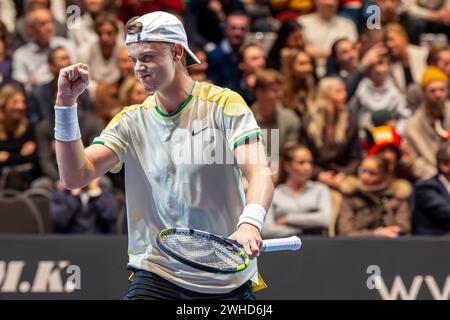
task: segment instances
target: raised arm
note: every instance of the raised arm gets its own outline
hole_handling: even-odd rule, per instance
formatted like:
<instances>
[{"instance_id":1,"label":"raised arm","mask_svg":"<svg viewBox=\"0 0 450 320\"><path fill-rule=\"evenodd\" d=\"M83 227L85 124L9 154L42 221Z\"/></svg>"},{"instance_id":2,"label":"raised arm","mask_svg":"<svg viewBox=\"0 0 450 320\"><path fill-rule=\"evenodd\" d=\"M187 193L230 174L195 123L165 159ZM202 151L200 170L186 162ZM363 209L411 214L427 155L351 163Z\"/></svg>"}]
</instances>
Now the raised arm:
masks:
<instances>
[{"instance_id":1,"label":"raised arm","mask_svg":"<svg viewBox=\"0 0 450 320\"><path fill-rule=\"evenodd\" d=\"M61 70L58 79L58 90L55 108L55 126L56 154L60 178L68 189L72 189L81 187L109 171L119 160L115 153L107 147L102 145L92 145L85 149L81 140L76 114L76 102L78 97L87 87L89 83L89 75L88 66L84 64L75 64Z\"/></svg>"}]
</instances>

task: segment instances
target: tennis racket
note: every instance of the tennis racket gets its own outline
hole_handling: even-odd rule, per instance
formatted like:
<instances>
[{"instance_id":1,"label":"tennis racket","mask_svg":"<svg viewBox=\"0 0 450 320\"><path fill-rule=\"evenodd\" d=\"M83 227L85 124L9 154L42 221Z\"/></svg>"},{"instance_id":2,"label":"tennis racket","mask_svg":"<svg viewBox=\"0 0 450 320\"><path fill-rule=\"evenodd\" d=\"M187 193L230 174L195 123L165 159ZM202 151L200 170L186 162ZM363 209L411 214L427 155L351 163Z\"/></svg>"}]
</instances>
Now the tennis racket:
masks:
<instances>
[{"instance_id":1,"label":"tennis racket","mask_svg":"<svg viewBox=\"0 0 450 320\"><path fill-rule=\"evenodd\" d=\"M169 228L161 231L157 237L157 245L167 254L181 262L204 271L219 273L232 273L244 270L249 264L250 260L248 256L236 241L202 231L188 228ZM284 250L299 250L302 244L300 238L294 236L287 238L264 240L261 248L261 252L277 251Z\"/></svg>"}]
</instances>

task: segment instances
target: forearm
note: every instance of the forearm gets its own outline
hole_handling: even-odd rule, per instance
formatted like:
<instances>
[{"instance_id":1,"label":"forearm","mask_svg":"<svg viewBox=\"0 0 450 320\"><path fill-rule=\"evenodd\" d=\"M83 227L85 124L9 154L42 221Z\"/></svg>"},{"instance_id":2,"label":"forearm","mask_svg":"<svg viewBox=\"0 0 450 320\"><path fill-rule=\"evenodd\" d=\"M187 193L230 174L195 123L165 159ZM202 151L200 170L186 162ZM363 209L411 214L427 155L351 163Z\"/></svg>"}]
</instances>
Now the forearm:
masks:
<instances>
[{"instance_id":1,"label":"forearm","mask_svg":"<svg viewBox=\"0 0 450 320\"><path fill-rule=\"evenodd\" d=\"M249 181L249 185L246 196L247 204L258 204L265 208L266 213L269 210L273 195L274 187L272 179L272 176L264 172L259 173L261 174L254 174L250 177ZM261 168L261 171L265 171L265 170ZM269 170L267 167L267 171Z\"/></svg>"},{"instance_id":2,"label":"forearm","mask_svg":"<svg viewBox=\"0 0 450 320\"><path fill-rule=\"evenodd\" d=\"M308 228L318 227L322 227L326 228L329 224L329 216L324 213L325 212L317 211L316 212L298 213L291 213L287 215L288 225L292 226Z\"/></svg>"},{"instance_id":3,"label":"forearm","mask_svg":"<svg viewBox=\"0 0 450 320\"><path fill-rule=\"evenodd\" d=\"M79 188L89 183L93 179L88 161L86 157L83 145L81 140L66 142L56 140L56 154L60 178L68 189L72 189Z\"/></svg>"}]
</instances>

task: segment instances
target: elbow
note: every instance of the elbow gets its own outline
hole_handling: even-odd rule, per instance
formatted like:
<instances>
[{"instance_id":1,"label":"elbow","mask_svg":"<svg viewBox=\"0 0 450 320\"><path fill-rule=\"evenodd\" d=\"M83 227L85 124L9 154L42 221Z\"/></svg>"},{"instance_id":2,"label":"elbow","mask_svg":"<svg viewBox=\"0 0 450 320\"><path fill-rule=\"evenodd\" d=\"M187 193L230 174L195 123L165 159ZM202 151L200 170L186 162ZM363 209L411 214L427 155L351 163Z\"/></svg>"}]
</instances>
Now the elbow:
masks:
<instances>
[{"instance_id":1,"label":"elbow","mask_svg":"<svg viewBox=\"0 0 450 320\"><path fill-rule=\"evenodd\" d=\"M66 177L62 177L64 176L60 175L60 180L63 184L65 189L70 190L78 189L83 187L87 184L81 181L81 179L77 179Z\"/></svg>"}]
</instances>

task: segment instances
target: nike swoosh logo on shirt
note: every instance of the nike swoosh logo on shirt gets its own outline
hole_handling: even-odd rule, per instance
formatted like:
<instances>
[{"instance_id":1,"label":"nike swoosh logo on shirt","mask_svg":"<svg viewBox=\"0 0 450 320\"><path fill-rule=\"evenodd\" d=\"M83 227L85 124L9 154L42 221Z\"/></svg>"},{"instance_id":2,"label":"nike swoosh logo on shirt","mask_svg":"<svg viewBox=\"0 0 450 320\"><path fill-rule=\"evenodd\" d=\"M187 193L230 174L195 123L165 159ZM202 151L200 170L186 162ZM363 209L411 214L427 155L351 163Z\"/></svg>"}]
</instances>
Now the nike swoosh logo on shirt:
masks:
<instances>
[{"instance_id":1,"label":"nike swoosh logo on shirt","mask_svg":"<svg viewBox=\"0 0 450 320\"><path fill-rule=\"evenodd\" d=\"M200 130L196 132L195 132L193 128L192 132L192 136L194 136L203 131L209 127L209 125Z\"/></svg>"}]
</instances>

